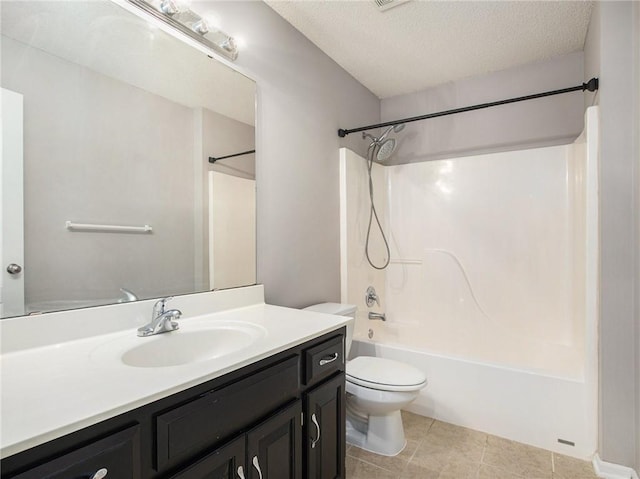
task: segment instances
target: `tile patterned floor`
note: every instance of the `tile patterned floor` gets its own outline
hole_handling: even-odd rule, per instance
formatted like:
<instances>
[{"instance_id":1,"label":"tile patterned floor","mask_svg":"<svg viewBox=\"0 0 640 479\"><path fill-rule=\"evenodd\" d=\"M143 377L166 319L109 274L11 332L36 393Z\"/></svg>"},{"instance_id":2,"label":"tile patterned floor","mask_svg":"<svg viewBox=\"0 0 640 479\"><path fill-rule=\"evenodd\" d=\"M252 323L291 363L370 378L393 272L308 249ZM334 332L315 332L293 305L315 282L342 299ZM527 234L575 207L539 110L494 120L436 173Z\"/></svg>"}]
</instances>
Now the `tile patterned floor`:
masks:
<instances>
[{"instance_id":1,"label":"tile patterned floor","mask_svg":"<svg viewBox=\"0 0 640 479\"><path fill-rule=\"evenodd\" d=\"M346 479L593 479L597 478L590 463L486 434L402 411L408 445L398 456L388 457L372 454L354 446L348 446L346 462Z\"/></svg>"}]
</instances>

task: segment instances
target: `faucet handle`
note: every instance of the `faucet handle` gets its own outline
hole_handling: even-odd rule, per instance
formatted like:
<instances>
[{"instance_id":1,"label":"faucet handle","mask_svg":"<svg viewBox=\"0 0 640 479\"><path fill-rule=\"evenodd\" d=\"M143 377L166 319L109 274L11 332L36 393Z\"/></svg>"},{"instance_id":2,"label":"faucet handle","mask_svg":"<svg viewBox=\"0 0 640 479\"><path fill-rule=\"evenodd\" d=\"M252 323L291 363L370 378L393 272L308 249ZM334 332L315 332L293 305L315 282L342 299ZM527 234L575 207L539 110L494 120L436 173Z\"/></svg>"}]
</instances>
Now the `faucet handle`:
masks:
<instances>
[{"instance_id":1,"label":"faucet handle","mask_svg":"<svg viewBox=\"0 0 640 479\"><path fill-rule=\"evenodd\" d=\"M373 286L369 286L366 291L366 295L365 297L366 303L368 307L372 307L374 303L374 302L379 306L380 306L379 299L376 292L374 287Z\"/></svg>"},{"instance_id":2,"label":"faucet handle","mask_svg":"<svg viewBox=\"0 0 640 479\"><path fill-rule=\"evenodd\" d=\"M170 296L168 297L162 298L157 301L154 306L153 311L153 316L154 318L160 315L165 313L165 304L169 301L173 299L173 298L174 297Z\"/></svg>"}]
</instances>

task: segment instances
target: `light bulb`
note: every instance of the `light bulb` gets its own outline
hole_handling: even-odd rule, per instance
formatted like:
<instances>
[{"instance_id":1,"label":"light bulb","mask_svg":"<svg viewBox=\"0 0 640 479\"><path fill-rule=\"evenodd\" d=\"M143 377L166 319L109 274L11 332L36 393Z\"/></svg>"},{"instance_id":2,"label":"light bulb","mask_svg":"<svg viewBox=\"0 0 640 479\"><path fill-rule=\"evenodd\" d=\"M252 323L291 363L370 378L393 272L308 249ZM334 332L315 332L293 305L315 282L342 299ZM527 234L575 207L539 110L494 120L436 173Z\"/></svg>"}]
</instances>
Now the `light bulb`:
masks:
<instances>
[{"instance_id":1,"label":"light bulb","mask_svg":"<svg viewBox=\"0 0 640 479\"><path fill-rule=\"evenodd\" d=\"M228 37L220 46L225 50L231 53L237 51L237 46L235 41L233 37Z\"/></svg>"},{"instance_id":2,"label":"light bulb","mask_svg":"<svg viewBox=\"0 0 640 479\"><path fill-rule=\"evenodd\" d=\"M160 8L162 12L170 16L172 16L189 10L190 2L189 0L162 0L160 4Z\"/></svg>"},{"instance_id":3,"label":"light bulb","mask_svg":"<svg viewBox=\"0 0 640 479\"><path fill-rule=\"evenodd\" d=\"M192 29L197 33L204 35L210 31L210 26L208 22L203 18L198 21L192 25Z\"/></svg>"}]
</instances>

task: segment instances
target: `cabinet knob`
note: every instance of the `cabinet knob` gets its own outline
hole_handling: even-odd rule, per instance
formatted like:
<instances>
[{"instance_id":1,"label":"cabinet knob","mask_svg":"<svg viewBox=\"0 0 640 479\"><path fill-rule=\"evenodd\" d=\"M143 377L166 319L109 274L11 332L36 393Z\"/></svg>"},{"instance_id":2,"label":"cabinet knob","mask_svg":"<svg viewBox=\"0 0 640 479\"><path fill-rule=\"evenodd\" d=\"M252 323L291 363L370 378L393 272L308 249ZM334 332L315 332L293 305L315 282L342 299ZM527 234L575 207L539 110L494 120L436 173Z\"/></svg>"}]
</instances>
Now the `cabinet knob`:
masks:
<instances>
[{"instance_id":1,"label":"cabinet knob","mask_svg":"<svg viewBox=\"0 0 640 479\"><path fill-rule=\"evenodd\" d=\"M90 479L102 479L106 477L108 473L108 470L105 468L101 468L92 475Z\"/></svg>"},{"instance_id":2,"label":"cabinet knob","mask_svg":"<svg viewBox=\"0 0 640 479\"><path fill-rule=\"evenodd\" d=\"M243 471L243 467L241 466L239 466L237 470L237 474L239 479L245 479L244 473Z\"/></svg>"},{"instance_id":3,"label":"cabinet knob","mask_svg":"<svg viewBox=\"0 0 640 479\"><path fill-rule=\"evenodd\" d=\"M311 419L316 428L317 436L316 434L316 439L312 441L311 448L314 449L321 436L321 432L319 424L317 420L316 415L314 412L311 417Z\"/></svg>"},{"instance_id":4,"label":"cabinet knob","mask_svg":"<svg viewBox=\"0 0 640 479\"><path fill-rule=\"evenodd\" d=\"M259 476L259 479L263 479L263 476L260 467L258 457L257 455L253 457L252 462L252 463L254 467L257 471Z\"/></svg>"}]
</instances>

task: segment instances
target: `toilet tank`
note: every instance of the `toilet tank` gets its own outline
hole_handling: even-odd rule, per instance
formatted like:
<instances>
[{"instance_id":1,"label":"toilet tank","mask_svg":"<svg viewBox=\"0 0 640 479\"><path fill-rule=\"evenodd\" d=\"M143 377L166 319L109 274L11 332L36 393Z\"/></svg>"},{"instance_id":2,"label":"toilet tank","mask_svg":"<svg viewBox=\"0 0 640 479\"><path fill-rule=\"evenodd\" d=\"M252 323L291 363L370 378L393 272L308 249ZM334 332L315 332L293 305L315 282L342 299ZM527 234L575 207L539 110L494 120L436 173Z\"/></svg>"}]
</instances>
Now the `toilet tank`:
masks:
<instances>
[{"instance_id":1,"label":"toilet tank","mask_svg":"<svg viewBox=\"0 0 640 479\"><path fill-rule=\"evenodd\" d=\"M355 305L336 303L320 303L304 308L304 310L336 315L343 316L351 318L346 327L346 338L345 351L347 358L348 356L352 342L354 326L355 326L355 317L357 308Z\"/></svg>"}]
</instances>

